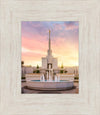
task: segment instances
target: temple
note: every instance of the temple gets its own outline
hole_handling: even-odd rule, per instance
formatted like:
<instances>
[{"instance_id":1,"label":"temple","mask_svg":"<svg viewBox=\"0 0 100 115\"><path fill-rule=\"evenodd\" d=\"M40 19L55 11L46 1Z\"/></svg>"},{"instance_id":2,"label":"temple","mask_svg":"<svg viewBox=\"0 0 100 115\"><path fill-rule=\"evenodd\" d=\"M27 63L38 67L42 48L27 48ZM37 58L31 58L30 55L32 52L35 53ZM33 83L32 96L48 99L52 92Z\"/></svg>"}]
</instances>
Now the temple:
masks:
<instances>
[{"instance_id":1,"label":"temple","mask_svg":"<svg viewBox=\"0 0 100 115\"><path fill-rule=\"evenodd\" d=\"M48 49L47 56L46 57L42 57L42 68L45 69L51 68L52 69L57 69L58 67L58 62L56 57L55 59L52 55L51 44L50 33L50 29L49 32L49 40L48 44L49 48Z\"/></svg>"}]
</instances>

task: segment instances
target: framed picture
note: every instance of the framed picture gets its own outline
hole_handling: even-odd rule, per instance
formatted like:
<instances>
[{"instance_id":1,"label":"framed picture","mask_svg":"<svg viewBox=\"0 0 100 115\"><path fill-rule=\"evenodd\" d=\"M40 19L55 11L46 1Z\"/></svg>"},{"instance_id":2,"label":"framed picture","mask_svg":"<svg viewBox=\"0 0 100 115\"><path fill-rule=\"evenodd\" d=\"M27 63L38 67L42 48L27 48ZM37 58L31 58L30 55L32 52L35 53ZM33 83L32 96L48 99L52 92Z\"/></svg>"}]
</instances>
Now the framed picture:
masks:
<instances>
[{"instance_id":1,"label":"framed picture","mask_svg":"<svg viewBox=\"0 0 100 115\"><path fill-rule=\"evenodd\" d=\"M99 110L100 102L100 43L100 10L99 1L95 0L89 0L84 1L80 0L73 1L75 0L68 1L64 0L45 1L39 0L37 1L33 0L21 0L23 1L13 0L8 1L6 0L1 0L0 15L1 22L0 37L0 78L1 76L0 85L0 115L100 115L100 108Z\"/></svg>"},{"instance_id":2,"label":"framed picture","mask_svg":"<svg viewBox=\"0 0 100 115\"><path fill-rule=\"evenodd\" d=\"M40 93L45 94L75 94L79 93L79 61L78 57L79 51L78 47L79 45L79 22L77 21L22 21L21 27L22 39L22 52L21 71L21 85L22 93L32 94L36 93L36 94Z\"/></svg>"}]
</instances>

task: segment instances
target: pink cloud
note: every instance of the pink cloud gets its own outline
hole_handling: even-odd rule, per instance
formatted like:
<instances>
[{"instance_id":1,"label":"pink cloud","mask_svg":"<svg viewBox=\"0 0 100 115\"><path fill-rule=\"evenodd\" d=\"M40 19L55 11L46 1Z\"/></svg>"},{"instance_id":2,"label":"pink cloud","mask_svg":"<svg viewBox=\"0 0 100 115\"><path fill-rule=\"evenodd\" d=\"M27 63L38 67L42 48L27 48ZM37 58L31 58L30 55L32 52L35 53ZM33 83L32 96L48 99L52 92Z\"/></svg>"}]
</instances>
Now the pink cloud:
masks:
<instances>
[{"instance_id":1,"label":"pink cloud","mask_svg":"<svg viewBox=\"0 0 100 115\"><path fill-rule=\"evenodd\" d=\"M23 47L30 50L38 50L41 51L39 50L45 51L47 48L47 44L48 46L47 41L48 40L42 40L47 38L43 38L40 36L36 36L35 40L33 37L33 39L27 38L22 37L22 47Z\"/></svg>"}]
</instances>

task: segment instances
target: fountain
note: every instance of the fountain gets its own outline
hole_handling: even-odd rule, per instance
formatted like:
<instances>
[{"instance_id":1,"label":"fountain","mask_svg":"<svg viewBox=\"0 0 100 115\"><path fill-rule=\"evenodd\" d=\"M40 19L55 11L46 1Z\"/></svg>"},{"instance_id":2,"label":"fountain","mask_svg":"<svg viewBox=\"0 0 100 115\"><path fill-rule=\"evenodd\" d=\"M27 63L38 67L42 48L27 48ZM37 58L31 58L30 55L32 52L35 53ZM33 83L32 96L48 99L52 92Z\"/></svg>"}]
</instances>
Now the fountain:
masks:
<instances>
[{"instance_id":1,"label":"fountain","mask_svg":"<svg viewBox=\"0 0 100 115\"><path fill-rule=\"evenodd\" d=\"M60 80L60 76L59 75L55 75L54 78L53 80L53 78L54 72L53 74L53 69L51 68L49 68L46 73L46 75L45 77L43 73L40 77L40 80L36 81L37 80L32 80L27 82L27 87L31 89L38 90L46 90L48 91L53 90L51 91L55 90L57 91L58 90L64 90L73 88L74 85L73 80Z\"/></svg>"},{"instance_id":2,"label":"fountain","mask_svg":"<svg viewBox=\"0 0 100 115\"><path fill-rule=\"evenodd\" d=\"M60 81L60 76L58 76L56 75L54 76L54 81L52 76L53 76L53 69L52 68L51 69L49 64L49 68L46 75L46 79L45 79L44 74L43 74L40 76L40 80L41 82L45 82L48 81L48 82L53 82L53 81L58 82ZM52 75L51 75L52 74ZM47 79L47 80L46 80Z\"/></svg>"}]
</instances>

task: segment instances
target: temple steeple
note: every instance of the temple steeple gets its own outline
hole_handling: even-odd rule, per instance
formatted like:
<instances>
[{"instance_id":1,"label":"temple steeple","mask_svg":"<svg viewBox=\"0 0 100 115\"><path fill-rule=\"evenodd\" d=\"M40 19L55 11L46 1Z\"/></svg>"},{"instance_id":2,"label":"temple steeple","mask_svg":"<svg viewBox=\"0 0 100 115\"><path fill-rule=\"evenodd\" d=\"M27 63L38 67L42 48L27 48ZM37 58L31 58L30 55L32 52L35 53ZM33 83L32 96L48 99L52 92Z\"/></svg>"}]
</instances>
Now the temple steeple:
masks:
<instances>
[{"instance_id":1,"label":"temple steeple","mask_svg":"<svg viewBox=\"0 0 100 115\"><path fill-rule=\"evenodd\" d=\"M45 68L46 70L51 68L52 69L57 69L58 65L57 67L57 58L54 58L52 55L51 44L51 40L50 35L51 31L49 29L48 38L48 47L47 56L42 58L42 68Z\"/></svg>"},{"instance_id":2,"label":"temple steeple","mask_svg":"<svg viewBox=\"0 0 100 115\"><path fill-rule=\"evenodd\" d=\"M49 50L51 50L51 45L50 34L51 31L49 29Z\"/></svg>"},{"instance_id":3,"label":"temple steeple","mask_svg":"<svg viewBox=\"0 0 100 115\"><path fill-rule=\"evenodd\" d=\"M52 55L51 44L50 33L51 31L49 29L49 36L48 49L48 57L51 57Z\"/></svg>"}]
</instances>

